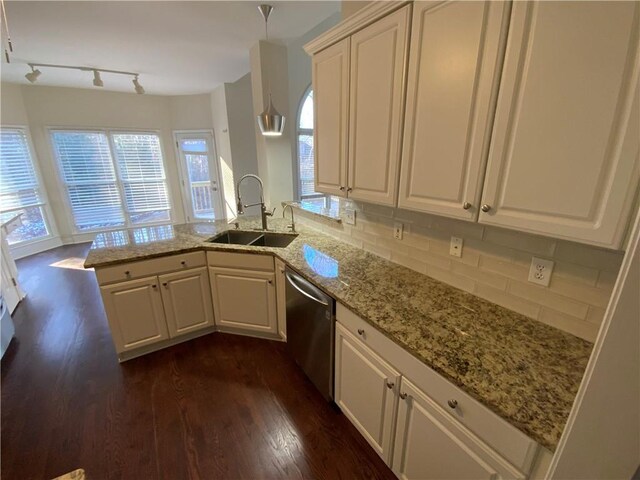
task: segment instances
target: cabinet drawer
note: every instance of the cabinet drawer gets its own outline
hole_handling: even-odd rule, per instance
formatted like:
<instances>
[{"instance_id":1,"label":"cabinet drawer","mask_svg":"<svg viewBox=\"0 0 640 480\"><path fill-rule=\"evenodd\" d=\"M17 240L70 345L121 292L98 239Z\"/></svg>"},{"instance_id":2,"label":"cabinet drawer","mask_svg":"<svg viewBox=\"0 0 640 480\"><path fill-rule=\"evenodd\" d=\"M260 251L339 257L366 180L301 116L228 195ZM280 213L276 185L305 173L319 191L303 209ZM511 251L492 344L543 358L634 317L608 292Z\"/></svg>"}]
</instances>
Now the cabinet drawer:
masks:
<instances>
[{"instance_id":1,"label":"cabinet drawer","mask_svg":"<svg viewBox=\"0 0 640 480\"><path fill-rule=\"evenodd\" d=\"M96 268L96 276L100 285L104 284L124 281L151 275L155 275L167 272L176 271L197 267L206 266L206 260L205 253L200 251L162 257L135 262L124 263L119 265L101 268Z\"/></svg>"},{"instance_id":2,"label":"cabinet drawer","mask_svg":"<svg viewBox=\"0 0 640 480\"><path fill-rule=\"evenodd\" d=\"M538 444L513 426L433 370L341 304L337 302L336 317L338 322L394 367L420 389L427 393L432 400L449 414L452 419L456 419L497 451L517 468L526 474L529 470L538 448ZM449 406L449 400L457 402L456 409Z\"/></svg>"},{"instance_id":3,"label":"cabinet drawer","mask_svg":"<svg viewBox=\"0 0 640 480\"><path fill-rule=\"evenodd\" d=\"M207 259L208 265L217 267L246 269L267 271L274 272L274 258L270 255L265 255L246 253L216 252L210 250L207 254Z\"/></svg>"}]
</instances>

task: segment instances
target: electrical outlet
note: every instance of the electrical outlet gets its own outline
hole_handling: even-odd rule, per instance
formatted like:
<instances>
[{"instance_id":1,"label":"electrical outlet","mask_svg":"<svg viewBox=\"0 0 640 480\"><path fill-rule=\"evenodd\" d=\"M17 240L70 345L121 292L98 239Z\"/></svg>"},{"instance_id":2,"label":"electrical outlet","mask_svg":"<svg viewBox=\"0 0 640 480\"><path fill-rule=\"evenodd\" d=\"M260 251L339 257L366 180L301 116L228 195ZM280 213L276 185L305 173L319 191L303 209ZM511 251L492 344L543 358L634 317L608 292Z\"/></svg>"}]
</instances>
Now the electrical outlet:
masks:
<instances>
[{"instance_id":1,"label":"electrical outlet","mask_svg":"<svg viewBox=\"0 0 640 480\"><path fill-rule=\"evenodd\" d=\"M398 222L394 224L394 238L398 240L402 240L403 236L403 224Z\"/></svg>"},{"instance_id":2,"label":"electrical outlet","mask_svg":"<svg viewBox=\"0 0 640 480\"><path fill-rule=\"evenodd\" d=\"M355 225L356 221L356 213L354 209L345 209L342 216L343 220L344 220L345 224L351 225Z\"/></svg>"},{"instance_id":3,"label":"electrical outlet","mask_svg":"<svg viewBox=\"0 0 640 480\"><path fill-rule=\"evenodd\" d=\"M449 253L451 256L460 257L462 256L463 243L463 239L458 237L451 237L450 246L450 251Z\"/></svg>"},{"instance_id":4,"label":"electrical outlet","mask_svg":"<svg viewBox=\"0 0 640 480\"><path fill-rule=\"evenodd\" d=\"M537 284L544 286L548 286L550 281L554 266L554 262L550 260L533 257L532 256L532 260L529 272L528 279L529 282Z\"/></svg>"}]
</instances>

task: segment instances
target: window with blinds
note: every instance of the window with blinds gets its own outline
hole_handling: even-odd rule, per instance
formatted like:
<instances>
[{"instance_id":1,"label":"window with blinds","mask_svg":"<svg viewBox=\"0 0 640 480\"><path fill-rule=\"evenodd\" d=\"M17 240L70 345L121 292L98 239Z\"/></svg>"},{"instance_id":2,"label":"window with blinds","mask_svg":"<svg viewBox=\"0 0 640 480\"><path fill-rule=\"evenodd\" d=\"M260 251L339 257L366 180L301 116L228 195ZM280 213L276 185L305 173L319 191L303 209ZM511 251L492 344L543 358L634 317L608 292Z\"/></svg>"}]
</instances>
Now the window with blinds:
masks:
<instances>
[{"instance_id":1,"label":"window with blinds","mask_svg":"<svg viewBox=\"0 0 640 480\"><path fill-rule=\"evenodd\" d=\"M102 131L76 131L56 130L51 132L54 150L67 191L71 210L76 229L80 231L100 230L122 226L148 224L170 221L170 209L159 137L152 133L126 133Z\"/></svg>"},{"instance_id":2,"label":"window with blinds","mask_svg":"<svg viewBox=\"0 0 640 480\"><path fill-rule=\"evenodd\" d=\"M19 128L2 128L0 132L0 222L5 223L20 214L19 226L13 230L7 237L7 242L11 245L23 242L41 239L50 235L46 219L44 208L45 203L29 146L26 130Z\"/></svg>"}]
</instances>

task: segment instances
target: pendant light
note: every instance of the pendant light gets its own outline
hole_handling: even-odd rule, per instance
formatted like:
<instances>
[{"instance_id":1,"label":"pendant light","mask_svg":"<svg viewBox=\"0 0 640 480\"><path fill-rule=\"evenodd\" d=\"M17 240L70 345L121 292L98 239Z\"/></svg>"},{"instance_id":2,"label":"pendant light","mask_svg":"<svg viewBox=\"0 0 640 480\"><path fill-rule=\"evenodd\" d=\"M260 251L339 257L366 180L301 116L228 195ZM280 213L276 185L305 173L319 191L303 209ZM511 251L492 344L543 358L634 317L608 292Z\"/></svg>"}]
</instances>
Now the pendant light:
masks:
<instances>
[{"instance_id":1,"label":"pendant light","mask_svg":"<svg viewBox=\"0 0 640 480\"><path fill-rule=\"evenodd\" d=\"M257 119L262 135L267 136L281 136L284 129L285 117L278 112L272 104L271 91L269 84L268 75L267 76L268 96L269 100L266 109L261 114L257 116ZM265 40L268 41L268 18L273 9L272 5L262 4L258 8L264 19L265 23Z\"/></svg>"}]
</instances>

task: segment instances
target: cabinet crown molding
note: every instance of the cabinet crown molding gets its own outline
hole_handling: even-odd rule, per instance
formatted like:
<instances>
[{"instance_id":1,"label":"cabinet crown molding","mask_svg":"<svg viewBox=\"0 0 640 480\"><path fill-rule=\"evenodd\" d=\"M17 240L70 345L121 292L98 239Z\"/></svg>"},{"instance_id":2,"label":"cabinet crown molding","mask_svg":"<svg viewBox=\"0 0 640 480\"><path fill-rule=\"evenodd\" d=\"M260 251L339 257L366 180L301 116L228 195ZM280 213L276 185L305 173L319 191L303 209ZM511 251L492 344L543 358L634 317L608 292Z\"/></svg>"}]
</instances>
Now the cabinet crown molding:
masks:
<instances>
[{"instance_id":1,"label":"cabinet crown molding","mask_svg":"<svg viewBox=\"0 0 640 480\"><path fill-rule=\"evenodd\" d=\"M385 1L376 1L372 2L321 35L308 43L303 48L308 54L312 55L349 36L372 23L411 2L400 0L389 0Z\"/></svg>"}]
</instances>

